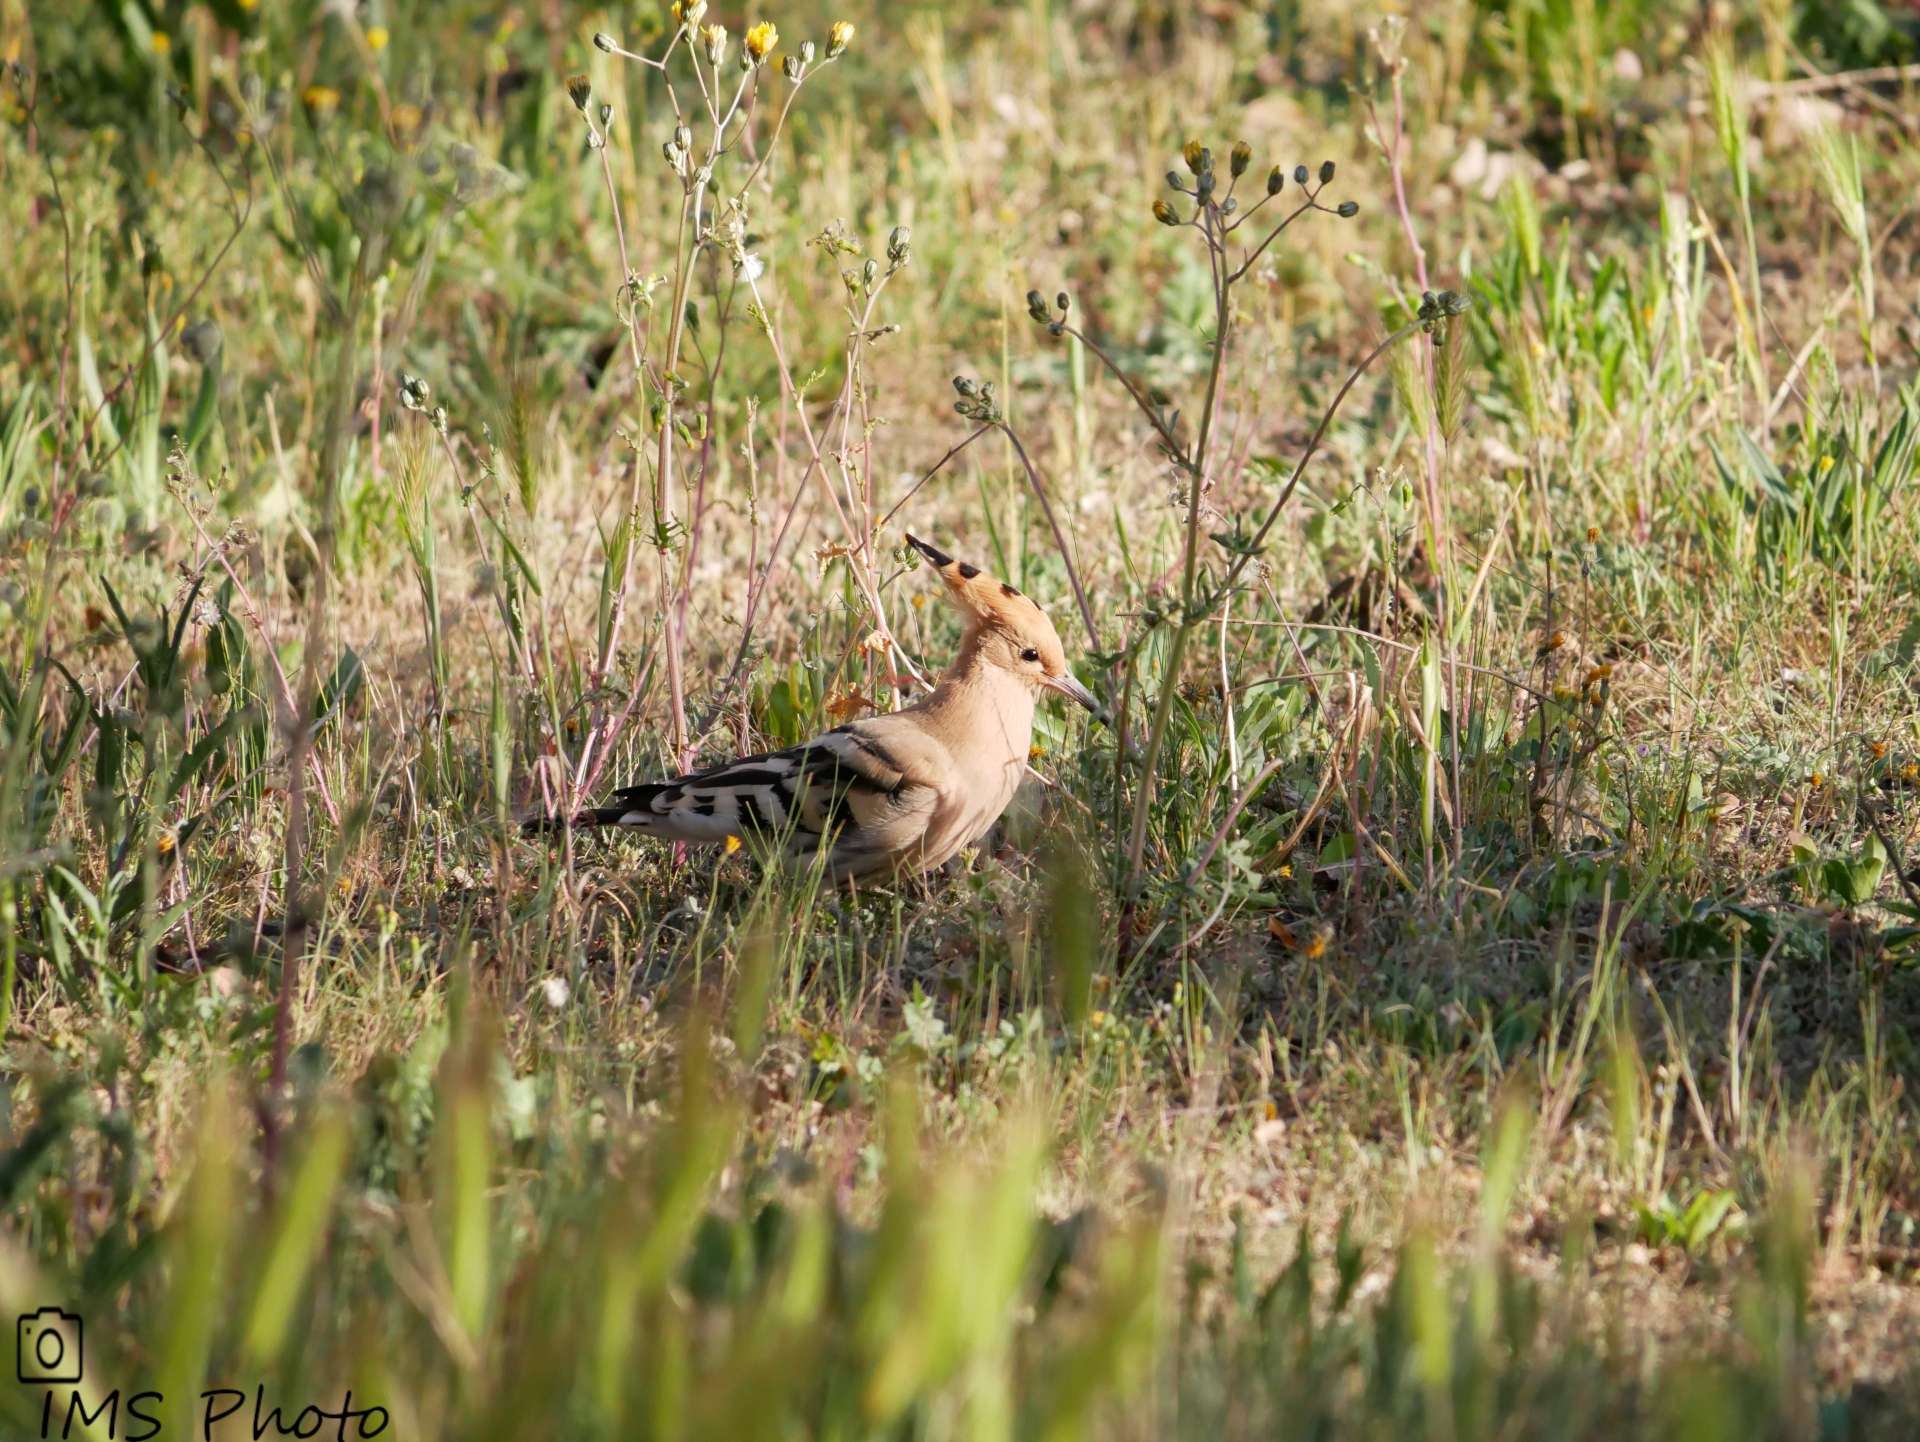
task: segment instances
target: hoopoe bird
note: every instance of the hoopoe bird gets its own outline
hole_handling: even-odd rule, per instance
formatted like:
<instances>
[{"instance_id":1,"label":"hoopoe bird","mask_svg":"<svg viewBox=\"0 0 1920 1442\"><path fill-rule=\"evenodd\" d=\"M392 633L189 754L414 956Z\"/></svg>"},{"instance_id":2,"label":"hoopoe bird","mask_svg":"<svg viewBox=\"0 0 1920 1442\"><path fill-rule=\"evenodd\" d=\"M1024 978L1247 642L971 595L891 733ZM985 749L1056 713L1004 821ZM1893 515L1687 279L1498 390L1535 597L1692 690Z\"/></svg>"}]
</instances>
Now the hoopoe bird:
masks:
<instances>
[{"instance_id":1,"label":"hoopoe bird","mask_svg":"<svg viewBox=\"0 0 1920 1442\"><path fill-rule=\"evenodd\" d=\"M619 788L606 804L575 816L573 825L617 826L672 842L719 844L738 839L762 852L809 862L826 851L825 867L836 880L894 871L925 872L938 867L985 834L1009 806L1028 765L1035 707L1044 691L1067 696L1099 715L1099 701L1070 673L1056 628L1041 607L1010 585L908 534L906 541L935 567L965 625L958 655L931 694L900 711L858 719L785 751L749 756L676 778ZM527 829L546 830L547 821L535 818Z\"/></svg>"}]
</instances>

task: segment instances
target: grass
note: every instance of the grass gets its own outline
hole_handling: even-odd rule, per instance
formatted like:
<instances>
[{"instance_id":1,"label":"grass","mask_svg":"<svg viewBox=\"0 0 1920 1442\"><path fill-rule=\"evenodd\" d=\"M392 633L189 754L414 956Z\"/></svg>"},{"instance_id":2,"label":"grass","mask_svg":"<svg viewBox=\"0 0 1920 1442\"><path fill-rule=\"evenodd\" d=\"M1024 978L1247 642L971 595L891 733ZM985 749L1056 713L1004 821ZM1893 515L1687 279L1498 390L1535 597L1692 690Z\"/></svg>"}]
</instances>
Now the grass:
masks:
<instances>
[{"instance_id":1,"label":"grass","mask_svg":"<svg viewBox=\"0 0 1920 1442\"><path fill-rule=\"evenodd\" d=\"M1903 1438L1918 1421L1920 1155L1906 1086L1920 1070L1916 490L1920 421L1912 225L1912 40L1890 9L1749 5L1433 4L1396 19L1325 4L708 11L689 37L664 10L269 4L0 8L8 116L0 129L0 818L0 1312L61 1307L85 1319L85 1382L0 1385L6 1436L235 1436L273 1426L415 1436ZM979 849L926 879L841 890L732 856L518 827L634 779L781 743L910 698L958 634L899 539L907 527L1042 599L1112 723L1043 709L1030 786Z\"/></svg>"}]
</instances>

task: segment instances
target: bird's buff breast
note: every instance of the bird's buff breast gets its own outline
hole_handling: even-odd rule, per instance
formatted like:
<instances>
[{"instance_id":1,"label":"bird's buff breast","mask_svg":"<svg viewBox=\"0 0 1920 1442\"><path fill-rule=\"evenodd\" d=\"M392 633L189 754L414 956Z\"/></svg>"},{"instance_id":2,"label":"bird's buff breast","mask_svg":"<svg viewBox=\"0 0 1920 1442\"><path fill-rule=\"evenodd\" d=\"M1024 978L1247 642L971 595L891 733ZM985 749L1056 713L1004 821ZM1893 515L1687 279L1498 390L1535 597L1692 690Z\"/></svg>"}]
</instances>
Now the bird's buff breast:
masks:
<instances>
[{"instance_id":1,"label":"bird's buff breast","mask_svg":"<svg viewBox=\"0 0 1920 1442\"><path fill-rule=\"evenodd\" d=\"M930 822L921 850L918 868L926 872L942 865L962 849L978 841L1004 813L1024 776L1026 761L1024 752L1017 760L1004 765L991 775L978 777L974 786L960 788L945 798Z\"/></svg>"}]
</instances>

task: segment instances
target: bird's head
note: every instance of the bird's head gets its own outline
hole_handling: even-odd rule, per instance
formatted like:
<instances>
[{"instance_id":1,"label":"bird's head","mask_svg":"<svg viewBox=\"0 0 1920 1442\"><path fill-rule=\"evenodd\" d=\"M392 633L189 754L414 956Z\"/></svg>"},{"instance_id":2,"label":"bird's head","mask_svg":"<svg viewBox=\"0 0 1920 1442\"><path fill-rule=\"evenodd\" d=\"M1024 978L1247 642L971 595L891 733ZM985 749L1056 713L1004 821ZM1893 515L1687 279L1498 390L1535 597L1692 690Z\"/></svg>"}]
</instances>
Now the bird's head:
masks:
<instances>
[{"instance_id":1,"label":"bird's head","mask_svg":"<svg viewBox=\"0 0 1920 1442\"><path fill-rule=\"evenodd\" d=\"M967 649L981 661L1019 679L1036 692L1045 688L1073 699L1097 715L1101 712L1100 702L1071 674L1058 633L1047 614L1030 598L972 564L959 561L910 534L906 542L935 567L945 583L949 599L964 618Z\"/></svg>"}]
</instances>

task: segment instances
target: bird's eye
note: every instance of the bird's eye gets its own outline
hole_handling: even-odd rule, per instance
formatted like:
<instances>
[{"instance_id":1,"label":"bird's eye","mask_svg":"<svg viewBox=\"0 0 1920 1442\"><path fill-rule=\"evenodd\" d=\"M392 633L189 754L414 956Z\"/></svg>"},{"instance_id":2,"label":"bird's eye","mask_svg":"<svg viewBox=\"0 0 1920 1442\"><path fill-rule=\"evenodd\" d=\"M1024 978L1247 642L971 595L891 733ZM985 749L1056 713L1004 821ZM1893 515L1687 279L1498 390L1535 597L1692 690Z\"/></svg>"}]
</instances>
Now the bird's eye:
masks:
<instances>
[{"instance_id":1,"label":"bird's eye","mask_svg":"<svg viewBox=\"0 0 1920 1442\"><path fill-rule=\"evenodd\" d=\"M1026 648L1020 652L1020 659L1025 662L1036 663L1040 660L1040 654L1036 648Z\"/></svg>"}]
</instances>

